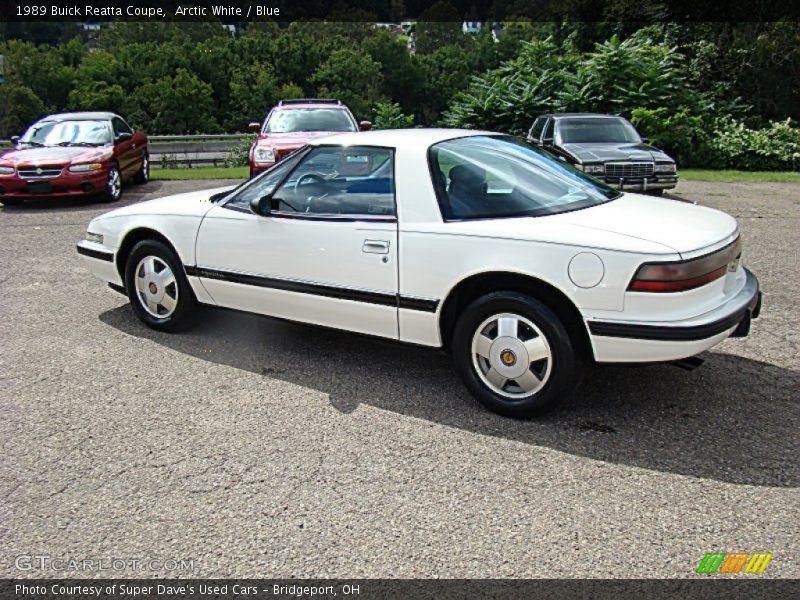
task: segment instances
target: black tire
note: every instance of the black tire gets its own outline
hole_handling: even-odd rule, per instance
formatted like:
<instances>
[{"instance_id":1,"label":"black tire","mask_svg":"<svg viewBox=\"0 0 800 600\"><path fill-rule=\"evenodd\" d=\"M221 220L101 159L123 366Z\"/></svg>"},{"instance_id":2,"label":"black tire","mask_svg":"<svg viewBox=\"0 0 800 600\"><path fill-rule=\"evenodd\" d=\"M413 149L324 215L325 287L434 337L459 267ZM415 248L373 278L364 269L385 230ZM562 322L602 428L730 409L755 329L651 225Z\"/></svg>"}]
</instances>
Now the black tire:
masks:
<instances>
[{"instance_id":1,"label":"black tire","mask_svg":"<svg viewBox=\"0 0 800 600\"><path fill-rule=\"evenodd\" d=\"M122 184L123 186L122 176L118 166L115 164L111 164L106 181L105 188L100 196L100 200L107 203L116 202L120 200L122 196ZM116 179L117 183L112 185L112 181Z\"/></svg>"},{"instance_id":2,"label":"black tire","mask_svg":"<svg viewBox=\"0 0 800 600\"><path fill-rule=\"evenodd\" d=\"M139 171L134 175L134 181L137 185L141 185L149 182L150 178L150 171L149 154L145 154L143 158L143 162L141 167Z\"/></svg>"},{"instance_id":3,"label":"black tire","mask_svg":"<svg viewBox=\"0 0 800 600\"><path fill-rule=\"evenodd\" d=\"M0 198L0 202L5 206L19 206L23 204L24 200L17 198Z\"/></svg>"},{"instance_id":4,"label":"black tire","mask_svg":"<svg viewBox=\"0 0 800 600\"><path fill-rule=\"evenodd\" d=\"M456 324L452 342L452 354L457 371L468 389L482 405L494 412L508 417L524 419L538 416L551 409L562 399L570 394L580 382L583 371L582 361L564 325L550 308L532 297L516 292L495 292L477 299L464 310ZM504 313L521 317L519 329L534 335L519 334L530 340L543 336L550 355L539 361L530 362L524 367L538 376L540 388L531 387L532 392L527 391L513 379L508 379L505 388L501 384L500 391L509 394L517 393L517 397L509 397L494 390L488 382L488 373L477 374L482 365L494 370L491 360L474 356L472 351L473 339L482 325L489 321L488 329L493 327L493 318ZM502 357L507 357L513 367L518 359L514 351L508 355L506 350L496 351L505 344L496 344L500 336L498 320L498 330L491 347L495 362L501 368L509 366ZM519 367L525 364L524 359L520 359ZM529 327L525 320L536 327ZM496 360L504 360L502 365Z\"/></svg>"},{"instance_id":5,"label":"black tire","mask_svg":"<svg viewBox=\"0 0 800 600\"><path fill-rule=\"evenodd\" d=\"M132 307L138 318L150 327L159 331L174 332L186 329L193 324L197 314L197 302L188 281L182 264L171 248L157 240L142 240L134 246L127 258L125 269L125 287ZM154 262L169 268L175 283L162 286L162 281L155 277L141 277L142 286L160 294L151 296L137 288L137 270L143 273L141 262L149 257L156 259ZM152 303L156 304L155 315L151 309L146 308L145 297L150 298ZM165 300L174 298L174 307L170 310ZM158 274L167 274L163 267L160 271L152 270ZM149 288L150 283L156 288Z\"/></svg>"}]
</instances>

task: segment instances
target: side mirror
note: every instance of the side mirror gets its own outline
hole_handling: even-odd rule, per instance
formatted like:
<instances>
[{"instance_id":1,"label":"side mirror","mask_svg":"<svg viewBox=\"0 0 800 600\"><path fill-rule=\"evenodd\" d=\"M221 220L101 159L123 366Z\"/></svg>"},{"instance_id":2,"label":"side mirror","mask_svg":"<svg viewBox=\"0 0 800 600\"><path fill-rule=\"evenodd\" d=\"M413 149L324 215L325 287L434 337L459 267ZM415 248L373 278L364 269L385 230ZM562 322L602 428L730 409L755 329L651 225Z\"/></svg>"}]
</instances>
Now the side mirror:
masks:
<instances>
[{"instance_id":1,"label":"side mirror","mask_svg":"<svg viewBox=\"0 0 800 600\"><path fill-rule=\"evenodd\" d=\"M641 136L641 142L645 144L649 143L649 138L647 137Z\"/></svg>"},{"instance_id":2,"label":"side mirror","mask_svg":"<svg viewBox=\"0 0 800 600\"><path fill-rule=\"evenodd\" d=\"M248 131L253 132L259 132L261 128L261 124L257 122L250 122L247 127Z\"/></svg>"},{"instance_id":3,"label":"side mirror","mask_svg":"<svg viewBox=\"0 0 800 600\"><path fill-rule=\"evenodd\" d=\"M254 197L250 202L250 208L253 213L260 216L267 216L271 213L272 199L271 195L266 195L259 197Z\"/></svg>"},{"instance_id":4,"label":"side mirror","mask_svg":"<svg viewBox=\"0 0 800 600\"><path fill-rule=\"evenodd\" d=\"M15 145L18 144L19 140L20 140L20 136L16 135L10 137L10 141Z\"/></svg>"},{"instance_id":5,"label":"side mirror","mask_svg":"<svg viewBox=\"0 0 800 600\"><path fill-rule=\"evenodd\" d=\"M364 120L366 121L361 121L359 124L360 130L365 131L371 130L373 126L372 122L368 121Z\"/></svg>"},{"instance_id":6,"label":"side mirror","mask_svg":"<svg viewBox=\"0 0 800 600\"><path fill-rule=\"evenodd\" d=\"M129 132L119 132L115 137L115 143L118 143L129 140L133 137L133 134Z\"/></svg>"}]
</instances>

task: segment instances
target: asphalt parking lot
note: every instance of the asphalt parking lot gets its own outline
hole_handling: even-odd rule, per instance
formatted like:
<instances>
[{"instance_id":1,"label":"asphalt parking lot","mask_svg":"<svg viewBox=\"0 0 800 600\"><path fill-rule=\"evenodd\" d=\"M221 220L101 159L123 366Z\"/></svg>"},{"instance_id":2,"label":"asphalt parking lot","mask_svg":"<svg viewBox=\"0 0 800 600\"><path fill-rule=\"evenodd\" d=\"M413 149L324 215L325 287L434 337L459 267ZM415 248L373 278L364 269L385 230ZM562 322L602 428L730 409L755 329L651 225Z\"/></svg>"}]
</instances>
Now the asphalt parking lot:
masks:
<instances>
[{"instance_id":1,"label":"asphalt parking lot","mask_svg":"<svg viewBox=\"0 0 800 600\"><path fill-rule=\"evenodd\" d=\"M39 202L0 210L0 571L3 577L79 576L448 577L691 577L706 551L773 552L765 577L800 577L800 435L800 311L797 287L800 276L800 184L681 182L677 195L727 210L739 219L745 244L745 263L758 274L765 294L764 309L747 340L728 340L706 355L705 365L692 373L668 366L599 368L590 374L574 398L552 415L530 423L510 420L483 411L462 387L445 355L253 316L206 310L198 327L179 336L153 332L136 320L124 299L90 276L73 249L91 217L113 207L89 202ZM191 571L157 570L91 573L18 568L19 555L80 559L113 557L193 560ZM184 190L218 186L220 181L155 182L126 190L122 205Z\"/></svg>"}]
</instances>

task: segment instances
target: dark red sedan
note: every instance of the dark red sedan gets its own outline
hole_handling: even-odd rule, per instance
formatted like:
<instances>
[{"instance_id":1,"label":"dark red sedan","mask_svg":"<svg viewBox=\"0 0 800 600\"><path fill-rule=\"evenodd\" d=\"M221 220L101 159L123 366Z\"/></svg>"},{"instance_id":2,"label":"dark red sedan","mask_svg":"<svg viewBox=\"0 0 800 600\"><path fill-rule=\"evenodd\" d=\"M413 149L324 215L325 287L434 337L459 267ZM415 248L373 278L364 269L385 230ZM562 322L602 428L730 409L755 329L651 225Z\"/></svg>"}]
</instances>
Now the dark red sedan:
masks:
<instances>
[{"instance_id":1,"label":"dark red sedan","mask_svg":"<svg viewBox=\"0 0 800 600\"><path fill-rule=\"evenodd\" d=\"M144 133L134 130L118 115L108 112L77 112L52 115L43 118L30 126L22 136L12 138L15 148L0 155L0 202L6 205L20 205L25 199L49 197L99 196L103 201L114 202L121 198L123 182L131 180L142 184L149 180L148 140Z\"/></svg>"},{"instance_id":2,"label":"dark red sedan","mask_svg":"<svg viewBox=\"0 0 800 600\"><path fill-rule=\"evenodd\" d=\"M372 125L368 120L357 123L350 110L339 100L317 99L293 99L280 101L270 111L263 124L256 122L250 123L249 129L260 133L250 149L250 177L271 167L276 163L312 140L337 133L371 129Z\"/></svg>"}]
</instances>

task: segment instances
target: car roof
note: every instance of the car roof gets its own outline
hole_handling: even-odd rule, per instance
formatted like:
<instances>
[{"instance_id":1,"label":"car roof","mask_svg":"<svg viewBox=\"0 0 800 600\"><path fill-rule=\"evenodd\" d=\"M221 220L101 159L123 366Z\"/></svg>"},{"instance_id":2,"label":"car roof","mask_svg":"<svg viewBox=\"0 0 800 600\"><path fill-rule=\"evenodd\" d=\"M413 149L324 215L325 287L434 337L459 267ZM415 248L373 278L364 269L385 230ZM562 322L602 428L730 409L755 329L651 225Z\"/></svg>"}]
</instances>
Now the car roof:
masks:
<instances>
[{"instance_id":1,"label":"car roof","mask_svg":"<svg viewBox=\"0 0 800 600\"><path fill-rule=\"evenodd\" d=\"M410 129L396 129L374 130L363 132L350 132L328 136L312 141L309 145L357 145L402 148L421 148L426 149L432 145L440 142L452 139L482 135L499 135L494 132L460 129L430 128L414 128Z\"/></svg>"},{"instance_id":2,"label":"car roof","mask_svg":"<svg viewBox=\"0 0 800 600\"><path fill-rule=\"evenodd\" d=\"M281 104L281 103L275 105L272 109L276 111L281 110L306 109L312 108L316 109L320 108L344 110L349 110L347 106L343 104L338 104L330 102L323 102L311 100L307 102L293 102Z\"/></svg>"},{"instance_id":3,"label":"car roof","mask_svg":"<svg viewBox=\"0 0 800 600\"><path fill-rule=\"evenodd\" d=\"M624 118L619 115L596 113L555 113L557 114L543 115L546 116L550 116L557 120L565 118Z\"/></svg>"},{"instance_id":4,"label":"car roof","mask_svg":"<svg viewBox=\"0 0 800 600\"><path fill-rule=\"evenodd\" d=\"M109 120L119 116L114 113L101 111L86 111L82 112L58 113L41 118L40 121L55 121L78 120Z\"/></svg>"}]
</instances>

